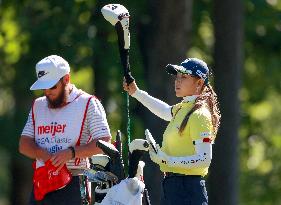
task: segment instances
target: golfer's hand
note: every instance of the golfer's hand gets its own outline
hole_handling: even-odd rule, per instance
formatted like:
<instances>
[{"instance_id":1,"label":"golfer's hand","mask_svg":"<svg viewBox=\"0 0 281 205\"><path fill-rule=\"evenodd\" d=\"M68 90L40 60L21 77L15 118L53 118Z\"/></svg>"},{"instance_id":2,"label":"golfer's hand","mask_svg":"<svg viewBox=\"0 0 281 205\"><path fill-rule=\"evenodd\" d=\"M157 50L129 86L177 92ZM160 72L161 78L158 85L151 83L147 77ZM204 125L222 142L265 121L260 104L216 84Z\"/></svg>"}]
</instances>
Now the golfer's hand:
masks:
<instances>
[{"instance_id":1,"label":"golfer's hand","mask_svg":"<svg viewBox=\"0 0 281 205\"><path fill-rule=\"evenodd\" d=\"M52 156L50 160L51 160L52 164L58 169L55 171L58 171L63 167L65 163L72 159L72 153L70 149L64 149L66 150L62 150L56 153Z\"/></svg>"},{"instance_id":2,"label":"golfer's hand","mask_svg":"<svg viewBox=\"0 0 281 205\"><path fill-rule=\"evenodd\" d=\"M156 143L157 153L155 153L154 148L153 150L151 146L149 149L149 154L152 161L160 165L161 164L167 164L168 158L168 157L165 153L161 151L160 146L157 144Z\"/></svg>"},{"instance_id":3,"label":"golfer's hand","mask_svg":"<svg viewBox=\"0 0 281 205\"><path fill-rule=\"evenodd\" d=\"M134 81L128 85L126 82L125 78L123 81L123 88L125 91L129 93L129 95L131 95L135 93L135 92L138 88L136 82Z\"/></svg>"}]
</instances>

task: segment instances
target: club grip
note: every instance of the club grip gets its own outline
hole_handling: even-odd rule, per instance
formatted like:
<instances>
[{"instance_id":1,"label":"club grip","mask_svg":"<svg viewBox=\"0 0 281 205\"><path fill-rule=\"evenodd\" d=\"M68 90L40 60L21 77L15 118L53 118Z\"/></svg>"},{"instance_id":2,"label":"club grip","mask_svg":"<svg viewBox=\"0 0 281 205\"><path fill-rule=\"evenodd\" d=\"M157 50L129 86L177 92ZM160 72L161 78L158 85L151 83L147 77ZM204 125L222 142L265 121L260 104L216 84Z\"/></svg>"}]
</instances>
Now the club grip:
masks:
<instances>
[{"instance_id":1,"label":"club grip","mask_svg":"<svg viewBox=\"0 0 281 205\"><path fill-rule=\"evenodd\" d=\"M123 69L123 73L127 84L128 84L132 83L135 79L133 78L130 70L129 57L129 49L120 48L119 46L120 54L121 62Z\"/></svg>"},{"instance_id":2,"label":"club grip","mask_svg":"<svg viewBox=\"0 0 281 205\"><path fill-rule=\"evenodd\" d=\"M151 205L149 194L148 195L148 190L146 189L144 189L142 200L142 205Z\"/></svg>"},{"instance_id":3,"label":"club grip","mask_svg":"<svg viewBox=\"0 0 281 205\"><path fill-rule=\"evenodd\" d=\"M116 148L119 152L122 157L122 141L121 137L122 139L121 132L120 130L117 130L116 138L115 145Z\"/></svg>"},{"instance_id":4,"label":"club grip","mask_svg":"<svg viewBox=\"0 0 281 205\"><path fill-rule=\"evenodd\" d=\"M121 63L123 68L123 74L125 78L127 84L129 84L133 82L134 81L134 77L133 79L130 69L129 56L129 49L125 49L124 46L125 45L124 38L124 33L123 28L120 22L118 22L117 24L116 22L115 28L117 33L118 39L118 44L120 56Z\"/></svg>"}]
</instances>

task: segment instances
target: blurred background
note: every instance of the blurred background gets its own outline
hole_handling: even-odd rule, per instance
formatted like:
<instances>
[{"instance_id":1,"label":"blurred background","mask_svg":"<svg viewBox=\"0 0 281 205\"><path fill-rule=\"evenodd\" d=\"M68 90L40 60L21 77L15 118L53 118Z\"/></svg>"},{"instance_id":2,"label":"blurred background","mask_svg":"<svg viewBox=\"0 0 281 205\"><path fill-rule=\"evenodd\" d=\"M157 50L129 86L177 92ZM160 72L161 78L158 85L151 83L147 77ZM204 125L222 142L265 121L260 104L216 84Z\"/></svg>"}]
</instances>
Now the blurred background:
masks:
<instances>
[{"instance_id":1,"label":"blurred background","mask_svg":"<svg viewBox=\"0 0 281 205\"><path fill-rule=\"evenodd\" d=\"M32 185L32 174L31 161L18 153L18 141L34 98L40 96L43 92L32 92L28 89L36 79L35 64L47 55L56 54L65 58L71 65L72 81L78 87L97 96L105 107L113 139L119 128L123 133L124 145L127 141L126 130L127 117L126 108L126 96L122 88L122 70L119 58L116 34L114 28L102 16L100 10L106 3L122 3L130 12L130 25L131 39L130 60L132 72L140 88L170 104L181 101L175 97L173 80L163 71L167 63L177 64L187 57L197 57L207 62L214 74L212 82L218 95L222 114L222 122L214 147L214 155L207 181L210 205L281 205L281 103L281 0L195 0L142 0L136 1L122 0L113 2L106 0L66 0L62 1L48 0L0 0L0 154L0 205L26 205ZM152 114L132 97L130 103L132 138L144 138L144 129L149 128L160 144L166 123ZM159 204L161 172L145 155L145 179L153 205ZM124 155L128 152L125 146Z\"/></svg>"}]
</instances>

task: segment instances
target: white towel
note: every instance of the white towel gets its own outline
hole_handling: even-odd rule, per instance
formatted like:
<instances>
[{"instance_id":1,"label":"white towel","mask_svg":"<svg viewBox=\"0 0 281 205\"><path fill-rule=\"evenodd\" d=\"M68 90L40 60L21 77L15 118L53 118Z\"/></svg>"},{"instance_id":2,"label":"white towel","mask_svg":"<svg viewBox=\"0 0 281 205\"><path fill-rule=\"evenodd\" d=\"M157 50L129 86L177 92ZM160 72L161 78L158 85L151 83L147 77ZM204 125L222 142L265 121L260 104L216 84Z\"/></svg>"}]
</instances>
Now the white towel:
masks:
<instances>
[{"instance_id":1,"label":"white towel","mask_svg":"<svg viewBox=\"0 0 281 205\"><path fill-rule=\"evenodd\" d=\"M101 203L101 205L141 205L142 203L142 194L145 187L145 184L136 177L132 178L127 178L123 180L118 184L114 186L110 189Z\"/></svg>"}]
</instances>

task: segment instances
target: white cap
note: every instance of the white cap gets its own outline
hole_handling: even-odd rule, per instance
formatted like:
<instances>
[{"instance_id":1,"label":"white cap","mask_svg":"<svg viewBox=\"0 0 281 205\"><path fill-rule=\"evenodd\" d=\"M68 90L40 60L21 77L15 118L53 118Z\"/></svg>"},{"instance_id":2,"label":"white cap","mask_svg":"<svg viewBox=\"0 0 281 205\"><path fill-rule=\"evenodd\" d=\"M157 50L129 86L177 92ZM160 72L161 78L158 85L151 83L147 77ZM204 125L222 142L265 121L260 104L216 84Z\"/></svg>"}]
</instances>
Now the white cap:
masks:
<instances>
[{"instance_id":1,"label":"white cap","mask_svg":"<svg viewBox=\"0 0 281 205\"><path fill-rule=\"evenodd\" d=\"M67 61L62 58L62 57L56 55L52 55L47 57L46 57L38 62L36 66L37 81L30 87L30 90L33 90L48 89L52 87L65 75L70 73L70 67Z\"/></svg>"}]
</instances>

